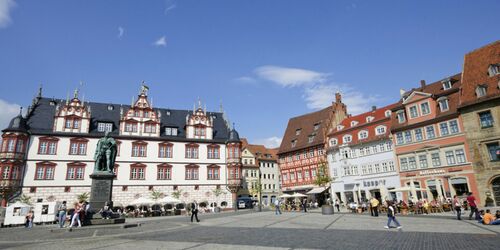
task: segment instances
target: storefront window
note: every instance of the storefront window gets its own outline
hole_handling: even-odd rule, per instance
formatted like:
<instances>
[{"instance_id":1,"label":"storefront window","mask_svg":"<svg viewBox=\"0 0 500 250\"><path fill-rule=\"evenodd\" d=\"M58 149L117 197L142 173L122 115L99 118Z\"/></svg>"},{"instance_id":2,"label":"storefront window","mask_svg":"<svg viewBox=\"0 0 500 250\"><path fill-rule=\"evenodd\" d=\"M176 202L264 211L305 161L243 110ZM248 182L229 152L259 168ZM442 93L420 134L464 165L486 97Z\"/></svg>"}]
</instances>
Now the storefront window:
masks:
<instances>
[{"instance_id":1,"label":"storefront window","mask_svg":"<svg viewBox=\"0 0 500 250\"><path fill-rule=\"evenodd\" d=\"M466 195L469 191L466 178L453 178L455 179L451 179L451 184L454 189L455 189L456 195L461 196Z\"/></svg>"}]
</instances>

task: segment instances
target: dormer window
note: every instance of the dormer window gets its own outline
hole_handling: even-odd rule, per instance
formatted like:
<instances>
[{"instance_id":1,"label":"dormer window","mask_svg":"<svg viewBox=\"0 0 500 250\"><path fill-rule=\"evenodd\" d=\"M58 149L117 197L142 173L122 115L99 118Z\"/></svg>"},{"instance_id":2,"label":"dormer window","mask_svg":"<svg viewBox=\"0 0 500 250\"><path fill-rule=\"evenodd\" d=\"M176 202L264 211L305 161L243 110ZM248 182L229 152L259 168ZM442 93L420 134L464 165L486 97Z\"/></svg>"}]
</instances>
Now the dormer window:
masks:
<instances>
[{"instance_id":1,"label":"dormer window","mask_svg":"<svg viewBox=\"0 0 500 250\"><path fill-rule=\"evenodd\" d=\"M443 90L446 90L451 88L452 86L451 79L446 79L442 81L443 86Z\"/></svg>"},{"instance_id":2,"label":"dormer window","mask_svg":"<svg viewBox=\"0 0 500 250\"><path fill-rule=\"evenodd\" d=\"M364 139L368 138L368 131L363 130L359 132L358 135L359 139Z\"/></svg>"},{"instance_id":3,"label":"dormer window","mask_svg":"<svg viewBox=\"0 0 500 250\"><path fill-rule=\"evenodd\" d=\"M391 111L390 110L386 110L385 113L385 117L390 117L391 115Z\"/></svg>"},{"instance_id":4,"label":"dormer window","mask_svg":"<svg viewBox=\"0 0 500 250\"><path fill-rule=\"evenodd\" d=\"M336 139L331 139L330 142L330 146L336 146L338 144L338 140Z\"/></svg>"},{"instance_id":5,"label":"dormer window","mask_svg":"<svg viewBox=\"0 0 500 250\"><path fill-rule=\"evenodd\" d=\"M500 64L492 64L490 65L489 66L488 70L488 74L491 78L492 77L496 75L500 74Z\"/></svg>"},{"instance_id":6,"label":"dormer window","mask_svg":"<svg viewBox=\"0 0 500 250\"><path fill-rule=\"evenodd\" d=\"M301 129L297 129L296 132L296 136L300 135L301 131Z\"/></svg>"},{"instance_id":7,"label":"dormer window","mask_svg":"<svg viewBox=\"0 0 500 250\"><path fill-rule=\"evenodd\" d=\"M167 127L165 129L165 135L172 136L177 136L177 128Z\"/></svg>"},{"instance_id":8,"label":"dormer window","mask_svg":"<svg viewBox=\"0 0 500 250\"><path fill-rule=\"evenodd\" d=\"M351 121L351 127L355 126L359 123L357 121Z\"/></svg>"},{"instance_id":9,"label":"dormer window","mask_svg":"<svg viewBox=\"0 0 500 250\"><path fill-rule=\"evenodd\" d=\"M99 122L98 125L98 132L112 132L113 128L113 123L111 123Z\"/></svg>"},{"instance_id":10,"label":"dormer window","mask_svg":"<svg viewBox=\"0 0 500 250\"><path fill-rule=\"evenodd\" d=\"M483 85L481 85L477 87L476 90L476 95L478 98L481 97L486 96L487 92L487 87Z\"/></svg>"},{"instance_id":11,"label":"dormer window","mask_svg":"<svg viewBox=\"0 0 500 250\"><path fill-rule=\"evenodd\" d=\"M426 115L430 113L429 103L427 102L423 103L420 104L422 115Z\"/></svg>"},{"instance_id":12,"label":"dormer window","mask_svg":"<svg viewBox=\"0 0 500 250\"><path fill-rule=\"evenodd\" d=\"M315 125L314 123L314 129L315 131L319 129L320 123L316 123Z\"/></svg>"},{"instance_id":13,"label":"dormer window","mask_svg":"<svg viewBox=\"0 0 500 250\"><path fill-rule=\"evenodd\" d=\"M313 134L309 136L308 139L308 143L312 143L314 141L315 135Z\"/></svg>"},{"instance_id":14,"label":"dormer window","mask_svg":"<svg viewBox=\"0 0 500 250\"><path fill-rule=\"evenodd\" d=\"M397 118L399 123L404 123L405 121L405 116L404 111L400 110L402 111L398 111L397 114Z\"/></svg>"},{"instance_id":15,"label":"dormer window","mask_svg":"<svg viewBox=\"0 0 500 250\"><path fill-rule=\"evenodd\" d=\"M366 122L368 122L368 123L374 120L374 117L373 116L370 116L366 117Z\"/></svg>"},{"instance_id":16,"label":"dormer window","mask_svg":"<svg viewBox=\"0 0 500 250\"><path fill-rule=\"evenodd\" d=\"M386 133L386 127L384 126L379 126L377 127L376 128L376 135L381 135Z\"/></svg>"},{"instance_id":17,"label":"dormer window","mask_svg":"<svg viewBox=\"0 0 500 250\"><path fill-rule=\"evenodd\" d=\"M410 118L414 118L418 117L418 112L417 107L415 104L413 107L412 105L409 109L410 113Z\"/></svg>"},{"instance_id":18,"label":"dormer window","mask_svg":"<svg viewBox=\"0 0 500 250\"><path fill-rule=\"evenodd\" d=\"M341 130L345 127L341 125L337 125L337 130Z\"/></svg>"},{"instance_id":19,"label":"dormer window","mask_svg":"<svg viewBox=\"0 0 500 250\"><path fill-rule=\"evenodd\" d=\"M292 148L296 146L296 144L297 140L292 140L291 145Z\"/></svg>"},{"instance_id":20,"label":"dormer window","mask_svg":"<svg viewBox=\"0 0 500 250\"><path fill-rule=\"evenodd\" d=\"M343 142L346 143L352 142L352 136L350 135L345 135L343 138Z\"/></svg>"},{"instance_id":21,"label":"dormer window","mask_svg":"<svg viewBox=\"0 0 500 250\"><path fill-rule=\"evenodd\" d=\"M448 99L446 97L442 97L437 100L439 104L440 108L441 111L443 112L449 110L449 108Z\"/></svg>"},{"instance_id":22,"label":"dormer window","mask_svg":"<svg viewBox=\"0 0 500 250\"><path fill-rule=\"evenodd\" d=\"M108 111L110 111L114 110L114 106L110 105L108 105L107 108Z\"/></svg>"}]
</instances>

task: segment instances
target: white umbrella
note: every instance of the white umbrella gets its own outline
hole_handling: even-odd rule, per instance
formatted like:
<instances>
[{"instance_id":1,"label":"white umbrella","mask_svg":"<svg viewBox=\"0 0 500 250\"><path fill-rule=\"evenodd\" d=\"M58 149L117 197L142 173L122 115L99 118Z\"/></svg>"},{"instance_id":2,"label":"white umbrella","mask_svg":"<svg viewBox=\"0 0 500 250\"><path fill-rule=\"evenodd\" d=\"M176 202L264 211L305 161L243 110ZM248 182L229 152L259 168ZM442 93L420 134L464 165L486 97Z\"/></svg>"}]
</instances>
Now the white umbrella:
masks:
<instances>
[{"instance_id":1,"label":"white umbrella","mask_svg":"<svg viewBox=\"0 0 500 250\"><path fill-rule=\"evenodd\" d=\"M155 203L156 202L152 200L152 199L144 197L141 197L137 199L132 201L131 203L130 201L130 205L134 205L138 206L143 205L150 205Z\"/></svg>"},{"instance_id":2,"label":"white umbrella","mask_svg":"<svg viewBox=\"0 0 500 250\"><path fill-rule=\"evenodd\" d=\"M297 197L295 198L302 197L306 197L308 196L300 193L295 192L297 193L295 193L292 195L290 196L293 197Z\"/></svg>"},{"instance_id":3,"label":"white umbrella","mask_svg":"<svg viewBox=\"0 0 500 250\"><path fill-rule=\"evenodd\" d=\"M395 189L391 189L390 192L409 192L411 190L410 187L406 186L402 187L396 188Z\"/></svg>"},{"instance_id":4,"label":"white umbrella","mask_svg":"<svg viewBox=\"0 0 500 250\"><path fill-rule=\"evenodd\" d=\"M173 204L179 203L183 202L181 201L180 200L170 196L165 196L165 197L157 201L160 203L165 204Z\"/></svg>"},{"instance_id":5,"label":"white umbrella","mask_svg":"<svg viewBox=\"0 0 500 250\"><path fill-rule=\"evenodd\" d=\"M282 195L278 197L283 198L289 198L294 197L292 195L288 194L282 194Z\"/></svg>"}]
</instances>

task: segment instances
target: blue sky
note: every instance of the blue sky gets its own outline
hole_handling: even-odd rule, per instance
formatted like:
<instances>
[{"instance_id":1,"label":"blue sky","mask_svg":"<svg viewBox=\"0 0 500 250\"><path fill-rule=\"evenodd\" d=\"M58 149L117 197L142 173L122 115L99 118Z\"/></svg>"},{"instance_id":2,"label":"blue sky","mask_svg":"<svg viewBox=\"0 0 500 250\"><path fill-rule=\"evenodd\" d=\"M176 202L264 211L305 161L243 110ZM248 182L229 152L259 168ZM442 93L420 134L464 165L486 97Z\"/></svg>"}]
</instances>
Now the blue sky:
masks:
<instances>
[{"instance_id":1,"label":"blue sky","mask_svg":"<svg viewBox=\"0 0 500 250\"><path fill-rule=\"evenodd\" d=\"M373 105L381 106L398 101L400 88L408 89L418 85L422 78L429 83L461 71L464 53L499 39L498 16L500 1L268 1L207 1L184 0L172 1L72 1L0 0L0 125L5 126L7 121L18 111L18 105L26 107L42 82L44 96L64 98L83 82L82 92L87 100L128 104L138 92L143 79L149 87L155 106L183 109L190 109L199 97L209 110L218 111L221 101L230 120L235 123L241 136L249 138L250 142L276 146L283 134L289 118L325 107L333 100L335 91L341 91L351 113L361 113Z\"/></svg>"}]
</instances>

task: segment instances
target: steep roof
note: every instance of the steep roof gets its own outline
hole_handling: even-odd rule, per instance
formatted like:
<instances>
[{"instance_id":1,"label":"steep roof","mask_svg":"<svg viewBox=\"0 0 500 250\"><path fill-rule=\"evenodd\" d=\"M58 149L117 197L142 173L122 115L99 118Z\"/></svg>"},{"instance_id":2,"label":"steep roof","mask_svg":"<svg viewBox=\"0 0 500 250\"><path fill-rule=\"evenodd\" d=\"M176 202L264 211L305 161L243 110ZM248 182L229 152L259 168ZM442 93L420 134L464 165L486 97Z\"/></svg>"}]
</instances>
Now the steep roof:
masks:
<instances>
[{"instance_id":1,"label":"steep roof","mask_svg":"<svg viewBox=\"0 0 500 250\"><path fill-rule=\"evenodd\" d=\"M327 122L332 112L332 107L330 106L321 110L303 115L291 118L288 123L283 139L279 148L278 154L280 154L310 147L320 145L324 143L324 133L323 129L327 128ZM309 136L314 135L314 139L309 143ZM294 147L292 147L292 141L296 141ZM316 124L319 125L316 130L314 129ZM297 130L300 130L300 132L297 136Z\"/></svg>"},{"instance_id":2,"label":"steep roof","mask_svg":"<svg viewBox=\"0 0 500 250\"><path fill-rule=\"evenodd\" d=\"M353 145L360 143L365 143L382 139L383 138L388 138L390 133L390 129L391 121L390 123L391 116L386 116L386 111L390 111L399 104L398 103L394 103L381 108L380 108L357 115L346 118L329 133L329 138L338 140L338 145L344 144L343 136L348 134L352 136L352 140L349 144ZM376 135L375 128L381 125L386 126L386 133L381 135ZM364 139L358 138L358 133L363 130L368 131L368 137ZM368 117L372 117L374 119L369 122L367 120ZM351 126L351 122L357 122L357 125ZM339 130L338 127L339 125L344 127Z\"/></svg>"},{"instance_id":3,"label":"steep roof","mask_svg":"<svg viewBox=\"0 0 500 250\"><path fill-rule=\"evenodd\" d=\"M490 65L500 68L500 40L468 53L464 57L464 62L462 76L462 89L460 95L460 105L461 107L500 97L500 74L489 76L488 71ZM486 96L480 97L478 98L476 94L476 88L480 85L486 87Z\"/></svg>"},{"instance_id":4,"label":"steep roof","mask_svg":"<svg viewBox=\"0 0 500 250\"><path fill-rule=\"evenodd\" d=\"M255 155L258 160L276 161L277 159L277 149L269 149L262 145L248 144L248 143L242 148L244 148L248 149L251 153Z\"/></svg>"},{"instance_id":5,"label":"steep roof","mask_svg":"<svg viewBox=\"0 0 500 250\"><path fill-rule=\"evenodd\" d=\"M77 134L73 133L53 132L54 119L56 106L57 104L64 105L64 101L60 100L54 100L50 98L41 98L36 106L35 105L27 118L27 123L29 130L32 134L51 135L76 135L92 137L99 137L103 135L103 132L98 132L98 122L109 122L113 123L113 130L109 135L119 138L119 132L120 110L122 107L125 113L130 107L129 105L89 102L85 102L86 106L90 106L91 110L91 117L89 133ZM161 129L160 138L175 141L204 141L195 139L187 139L185 134L186 116L193 111L158 108L154 108L154 112L161 112ZM215 118L213 126L214 128L214 142L225 142L228 138L230 129L223 117L223 114L219 112L207 112L207 115ZM174 127L178 128L178 136L169 136L165 135L165 127ZM148 139L155 139L148 136Z\"/></svg>"}]
</instances>

